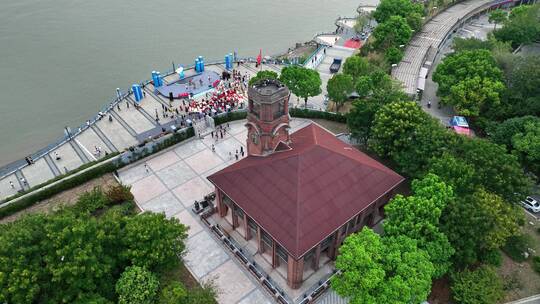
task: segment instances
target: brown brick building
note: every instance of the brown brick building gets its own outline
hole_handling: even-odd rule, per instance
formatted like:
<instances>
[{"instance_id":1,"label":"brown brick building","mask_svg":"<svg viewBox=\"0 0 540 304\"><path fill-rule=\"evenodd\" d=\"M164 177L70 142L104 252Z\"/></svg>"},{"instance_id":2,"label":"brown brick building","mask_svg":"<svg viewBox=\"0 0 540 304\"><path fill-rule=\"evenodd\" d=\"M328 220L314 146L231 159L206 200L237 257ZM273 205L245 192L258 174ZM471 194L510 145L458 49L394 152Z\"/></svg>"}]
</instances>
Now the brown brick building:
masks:
<instances>
[{"instance_id":1,"label":"brown brick building","mask_svg":"<svg viewBox=\"0 0 540 304\"><path fill-rule=\"evenodd\" d=\"M289 90L276 81L266 81L249 88L249 105L247 121L248 135L247 144L249 156L207 178L216 186L218 216L231 218L232 227L243 227L243 236L247 241L255 237L259 253L269 252L273 268L285 263L287 267L287 283L292 289L301 286L305 267L318 270L322 256L334 260L338 248L346 236L366 225L372 225L375 217L382 215L383 208L404 178L363 153L336 138L333 134L315 124L311 124L290 135L288 108Z\"/></svg>"}]
</instances>

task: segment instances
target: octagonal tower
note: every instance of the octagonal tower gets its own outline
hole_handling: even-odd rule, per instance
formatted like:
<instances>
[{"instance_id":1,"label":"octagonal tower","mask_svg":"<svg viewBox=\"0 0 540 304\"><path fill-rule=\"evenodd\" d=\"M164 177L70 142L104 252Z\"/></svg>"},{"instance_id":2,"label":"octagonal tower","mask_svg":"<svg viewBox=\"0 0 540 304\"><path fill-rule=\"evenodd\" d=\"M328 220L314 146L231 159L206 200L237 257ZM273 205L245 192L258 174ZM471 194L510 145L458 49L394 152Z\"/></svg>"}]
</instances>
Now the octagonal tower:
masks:
<instances>
[{"instance_id":1,"label":"octagonal tower","mask_svg":"<svg viewBox=\"0 0 540 304\"><path fill-rule=\"evenodd\" d=\"M257 156L265 156L277 151L288 150L290 141L289 130L289 115L288 108L290 93L287 87L277 80L269 79L262 80L249 87L248 92L249 105L248 110L246 127L248 127L247 150L248 155Z\"/></svg>"}]
</instances>

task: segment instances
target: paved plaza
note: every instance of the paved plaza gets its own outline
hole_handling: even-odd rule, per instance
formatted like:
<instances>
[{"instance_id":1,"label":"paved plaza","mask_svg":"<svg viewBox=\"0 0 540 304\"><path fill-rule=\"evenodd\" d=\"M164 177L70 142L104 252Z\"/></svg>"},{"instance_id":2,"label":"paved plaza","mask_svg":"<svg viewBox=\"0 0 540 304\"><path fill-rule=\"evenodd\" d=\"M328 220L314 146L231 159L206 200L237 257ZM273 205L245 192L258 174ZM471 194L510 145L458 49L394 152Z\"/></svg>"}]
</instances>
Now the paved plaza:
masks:
<instances>
[{"instance_id":1,"label":"paved plaza","mask_svg":"<svg viewBox=\"0 0 540 304\"><path fill-rule=\"evenodd\" d=\"M137 203L143 211L164 212L167 217L175 217L189 227L187 250L185 257L186 265L197 280L204 282L212 280L220 292L218 298L218 303L231 304L245 304L252 303L269 304L274 302L254 279L221 244L190 210L195 200L200 200L207 194L215 190L206 177L236 161L235 156L236 150L245 147L247 132L243 120L231 122L225 137L216 141L208 135L204 139L193 138L118 171L121 182L130 186ZM293 132L307 125L311 121L293 118L290 123ZM212 143L215 147L215 152L211 152ZM229 157L229 151L233 156Z\"/></svg>"}]
</instances>

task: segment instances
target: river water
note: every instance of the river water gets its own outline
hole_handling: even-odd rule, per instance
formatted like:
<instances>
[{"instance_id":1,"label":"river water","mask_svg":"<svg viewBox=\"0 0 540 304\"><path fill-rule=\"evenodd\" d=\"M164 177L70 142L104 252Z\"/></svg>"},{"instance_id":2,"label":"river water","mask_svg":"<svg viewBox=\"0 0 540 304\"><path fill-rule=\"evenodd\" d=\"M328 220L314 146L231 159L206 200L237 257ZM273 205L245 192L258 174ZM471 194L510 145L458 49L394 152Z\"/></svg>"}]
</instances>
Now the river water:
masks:
<instances>
[{"instance_id":1,"label":"river water","mask_svg":"<svg viewBox=\"0 0 540 304\"><path fill-rule=\"evenodd\" d=\"M222 58L225 54L236 50L241 57L256 56L262 47L264 55L282 53L297 42L310 40L317 32L335 29L334 22L337 16L354 16L360 0L274 0L270 1L252 0L155 0L151 1L131 0L0 0L0 165L19 159L61 137L65 126L78 126L92 116L115 96L115 87L127 88L133 83L148 79L152 70L167 70L173 67L171 62L189 64L197 55L204 55L207 61Z\"/></svg>"}]
</instances>

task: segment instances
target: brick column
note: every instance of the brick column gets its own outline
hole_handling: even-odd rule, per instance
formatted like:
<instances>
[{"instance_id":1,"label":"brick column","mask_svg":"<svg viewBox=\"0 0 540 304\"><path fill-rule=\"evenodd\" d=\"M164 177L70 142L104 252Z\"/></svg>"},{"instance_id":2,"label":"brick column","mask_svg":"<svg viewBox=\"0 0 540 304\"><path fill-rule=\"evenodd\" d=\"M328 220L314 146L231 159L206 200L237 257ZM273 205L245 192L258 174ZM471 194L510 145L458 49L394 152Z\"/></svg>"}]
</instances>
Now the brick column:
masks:
<instances>
[{"instance_id":1,"label":"brick column","mask_svg":"<svg viewBox=\"0 0 540 304\"><path fill-rule=\"evenodd\" d=\"M344 227L342 226L336 232L334 236L334 240L332 242L330 247L328 251L328 255L330 259L334 260L337 255L337 250L342 241L341 235L343 234Z\"/></svg>"},{"instance_id":2,"label":"brick column","mask_svg":"<svg viewBox=\"0 0 540 304\"><path fill-rule=\"evenodd\" d=\"M272 268L275 268L279 266L279 260L277 254L277 244L273 239L272 241Z\"/></svg>"},{"instance_id":3,"label":"brick column","mask_svg":"<svg viewBox=\"0 0 540 304\"><path fill-rule=\"evenodd\" d=\"M303 257L298 260L296 260L288 254L288 259L287 284L288 286L293 289L297 289L301 286L303 279L304 259Z\"/></svg>"},{"instance_id":4,"label":"brick column","mask_svg":"<svg viewBox=\"0 0 540 304\"><path fill-rule=\"evenodd\" d=\"M315 248L315 252L313 260L313 264L312 266L315 271L319 269L320 256L321 250L321 243L319 243Z\"/></svg>"},{"instance_id":5,"label":"brick column","mask_svg":"<svg viewBox=\"0 0 540 304\"><path fill-rule=\"evenodd\" d=\"M261 229L258 225L257 228L257 237L258 253L260 253L260 254L264 253L264 247L262 241L261 233Z\"/></svg>"},{"instance_id":6,"label":"brick column","mask_svg":"<svg viewBox=\"0 0 540 304\"><path fill-rule=\"evenodd\" d=\"M223 195L221 191L216 187L216 196L218 213L220 217L225 217L227 212L227 207L223 202Z\"/></svg>"},{"instance_id":7,"label":"brick column","mask_svg":"<svg viewBox=\"0 0 540 304\"><path fill-rule=\"evenodd\" d=\"M249 228L248 221L248 217L246 213L244 211L243 225L245 232L245 236L244 236L246 240L250 240L251 238L251 232Z\"/></svg>"},{"instance_id":8,"label":"brick column","mask_svg":"<svg viewBox=\"0 0 540 304\"><path fill-rule=\"evenodd\" d=\"M238 216L236 212L235 211L234 205L231 209L232 215L232 219L233 229L236 229L239 225Z\"/></svg>"}]
</instances>

